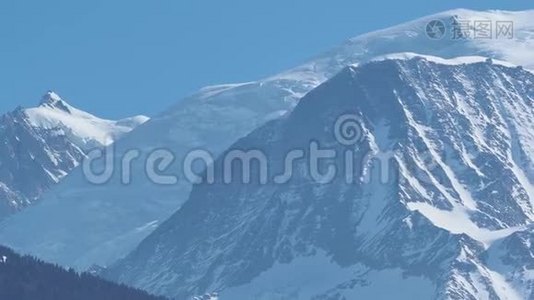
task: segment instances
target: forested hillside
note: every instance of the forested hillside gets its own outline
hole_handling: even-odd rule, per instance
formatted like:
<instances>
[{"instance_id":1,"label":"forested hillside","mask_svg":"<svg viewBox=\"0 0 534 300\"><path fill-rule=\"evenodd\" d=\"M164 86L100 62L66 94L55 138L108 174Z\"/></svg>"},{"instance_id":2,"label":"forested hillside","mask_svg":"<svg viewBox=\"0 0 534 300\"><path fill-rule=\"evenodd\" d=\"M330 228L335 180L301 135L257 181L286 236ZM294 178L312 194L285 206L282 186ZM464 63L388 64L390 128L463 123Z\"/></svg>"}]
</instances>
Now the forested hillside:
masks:
<instances>
[{"instance_id":1,"label":"forested hillside","mask_svg":"<svg viewBox=\"0 0 534 300\"><path fill-rule=\"evenodd\" d=\"M46 263L29 256L20 256L10 249L0 246L0 299L5 300L93 300L117 300L121 299L136 300L165 300L165 298L151 296L145 292L106 281L87 273L80 274L72 270L66 270L55 265Z\"/></svg>"}]
</instances>

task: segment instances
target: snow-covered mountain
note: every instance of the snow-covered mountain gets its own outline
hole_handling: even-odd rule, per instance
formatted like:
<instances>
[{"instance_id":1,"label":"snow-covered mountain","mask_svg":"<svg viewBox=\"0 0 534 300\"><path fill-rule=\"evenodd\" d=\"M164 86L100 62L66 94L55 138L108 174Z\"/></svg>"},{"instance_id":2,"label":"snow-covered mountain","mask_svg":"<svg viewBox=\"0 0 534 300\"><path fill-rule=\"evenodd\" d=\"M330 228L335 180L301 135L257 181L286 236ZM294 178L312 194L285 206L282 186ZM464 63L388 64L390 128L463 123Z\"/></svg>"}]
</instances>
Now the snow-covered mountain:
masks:
<instances>
[{"instance_id":1,"label":"snow-covered mountain","mask_svg":"<svg viewBox=\"0 0 534 300\"><path fill-rule=\"evenodd\" d=\"M59 128L63 130L69 139L80 148L85 151L109 145L138 126L146 122L149 118L141 115L119 120L110 120L102 119L73 107L67 103L58 95L51 91L44 95L38 107L25 109L23 113L27 116L29 124L34 127L46 129L50 129Z\"/></svg>"},{"instance_id":2,"label":"snow-covered mountain","mask_svg":"<svg viewBox=\"0 0 534 300\"><path fill-rule=\"evenodd\" d=\"M505 12L501 11L479 12L464 10L456 10L430 16L404 24L357 37L301 66L262 80L245 83L208 87L183 100L116 143L113 150L119 157L129 150L136 149L141 151L141 157L132 163L134 177L129 185L122 184L120 172L116 172L107 184L96 186L86 181L81 170L77 170L63 182L43 197L46 201L4 222L0 228L0 241L20 251L29 252L48 260L80 268L86 268L94 264L106 266L127 254L163 221L169 217L186 201L191 190L191 184L182 177L181 164L186 153L193 149L205 149L217 156L234 142L270 120L277 118L292 111L300 98L347 66L368 61L378 56L401 52L411 52L448 58L461 56L480 55L508 61L529 68L534 68L529 51L534 45L534 11L520 12ZM468 20L514 21L514 39L452 39L450 27L442 39L431 39L427 36L426 27L429 21L438 19L449 26L456 20ZM144 176L146 156L154 149L170 149L176 156L170 172L180 176L178 184L160 185L151 182ZM121 161L115 160L116 171L121 169Z\"/></svg>"},{"instance_id":3,"label":"snow-covered mountain","mask_svg":"<svg viewBox=\"0 0 534 300\"><path fill-rule=\"evenodd\" d=\"M43 96L39 106L26 109L18 108L14 111L0 117L0 218L18 211L34 203L41 194L57 183L79 164L88 150L105 146L146 121L146 117L140 116L118 121L104 120L72 107L53 92L48 92Z\"/></svg>"},{"instance_id":4,"label":"snow-covered mountain","mask_svg":"<svg viewBox=\"0 0 534 300\"><path fill-rule=\"evenodd\" d=\"M349 67L304 97L290 115L268 123L233 145L225 154L253 149L261 150L267 157L269 176L283 174L287 165L287 154L296 149L304 149L304 157L293 161L293 175L286 183L260 182L258 164L252 168L253 183L243 185L241 169L233 169L230 183L222 176L228 171L224 154L215 164L215 184L206 183L195 186L189 199L180 210L140 244L134 252L107 272L110 277L149 291L183 299L206 292L218 291L221 299L490 299L528 299L533 297L531 230L527 227L534 219L534 74L519 67L511 67L471 57L446 60L438 58L399 55L359 66ZM338 172L329 183L319 183L311 172L312 143L336 152L336 156L319 164L322 175L333 165ZM335 125L340 116L356 116L358 128L339 127L348 135L361 133L361 138L349 145L340 142ZM357 179L348 181L346 152L353 158L351 175Z\"/></svg>"}]
</instances>

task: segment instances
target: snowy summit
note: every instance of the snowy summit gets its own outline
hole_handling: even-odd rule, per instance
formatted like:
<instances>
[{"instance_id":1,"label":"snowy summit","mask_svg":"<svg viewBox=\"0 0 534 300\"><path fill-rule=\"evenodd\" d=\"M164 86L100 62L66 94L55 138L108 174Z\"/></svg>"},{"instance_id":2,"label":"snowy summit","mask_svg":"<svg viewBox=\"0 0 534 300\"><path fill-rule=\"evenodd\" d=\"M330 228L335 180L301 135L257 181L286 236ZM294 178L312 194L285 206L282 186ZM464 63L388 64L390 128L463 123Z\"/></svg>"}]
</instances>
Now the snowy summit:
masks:
<instances>
[{"instance_id":1,"label":"snowy summit","mask_svg":"<svg viewBox=\"0 0 534 300\"><path fill-rule=\"evenodd\" d=\"M145 116L138 116L117 121L105 120L78 109L70 105L54 92L49 91L42 97L39 106L25 109L19 108L0 117L0 218L30 206L47 190L59 182L79 164L89 149L100 148L108 145L148 120Z\"/></svg>"}]
</instances>

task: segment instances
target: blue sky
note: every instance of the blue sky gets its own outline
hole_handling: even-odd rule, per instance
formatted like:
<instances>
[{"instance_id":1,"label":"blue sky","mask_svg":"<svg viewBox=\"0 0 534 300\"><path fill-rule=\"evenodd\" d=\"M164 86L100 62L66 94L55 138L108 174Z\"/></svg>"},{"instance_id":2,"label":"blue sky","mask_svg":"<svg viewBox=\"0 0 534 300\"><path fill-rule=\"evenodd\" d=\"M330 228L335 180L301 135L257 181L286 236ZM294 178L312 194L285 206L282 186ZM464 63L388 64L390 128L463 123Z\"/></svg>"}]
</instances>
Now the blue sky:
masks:
<instances>
[{"instance_id":1,"label":"blue sky","mask_svg":"<svg viewBox=\"0 0 534 300\"><path fill-rule=\"evenodd\" d=\"M201 87L214 84L255 80L297 65L351 37L373 30L390 26L429 14L455 8L520 10L534 8L530 1L477 0L415 1L369 1L341 0L324 1L304 0L276 0L262 1L240 0L217 1L195 0L114 1L104 0L79 1L65 0L0 0L0 81L3 87L0 91L0 113L12 110L16 106L34 106L48 89L53 89L74 105L103 117L116 118L137 114L154 115Z\"/></svg>"}]
</instances>

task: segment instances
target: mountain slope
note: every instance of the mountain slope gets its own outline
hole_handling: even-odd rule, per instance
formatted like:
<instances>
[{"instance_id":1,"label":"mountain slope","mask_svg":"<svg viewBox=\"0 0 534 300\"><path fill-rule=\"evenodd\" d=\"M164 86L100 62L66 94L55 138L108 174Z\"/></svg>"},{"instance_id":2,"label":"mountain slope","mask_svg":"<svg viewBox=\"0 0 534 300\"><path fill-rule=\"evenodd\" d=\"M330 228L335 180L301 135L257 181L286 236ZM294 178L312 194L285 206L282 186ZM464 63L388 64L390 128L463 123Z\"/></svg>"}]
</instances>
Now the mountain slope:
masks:
<instances>
[{"instance_id":1,"label":"mountain slope","mask_svg":"<svg viewBox=\"0 0 534 300\"><path fill-rule=\"evenodd\" d=\"M7 221L0 229L0 241L22 251L31 253L55 262L79 268L86 268L94 264L108 265L129 252L159 224L179 208L186 200L191 190L191 184L182 176L181 165L186 154L193 149L204 149L216 156L238 139L246 135L259 126L291 111L301 97L348 65L362 63L381 55L400 52L412 52L449 58L460 56L479 55L494 57L529 67L533 66L527 50L533 47L534 12L477 12L465 10L455 10L427 17L387 29L359 36L301 66L262 80L246 83L208 87L185 99L118 142L112 150L119 158L132 149L141 150L141 156L133 162L132 171L134 177L129 185L122 184L120 159L114 161L115 172L109 182L98 186L88 183L81 170L77 170L64 182L45 195L43 203ZM464 39L452 40L448 29L446 37L436 41L427 37L425 29L428 22L436 19L441 20L449 26L455 20L510 20L514 21L515 39L484 40ZM173 185L155 184L144 175L147 157L154 149L169 149L175 154L175 159L168 172L179 177L178 183Z\"/></svg>"},{"instance_id":2,"label":"mountain slope","mask_svg":"<svg viewBox=\"0 0 534 300\"><path fill-rule=\"evenodd\" d=\"M473 62L473 58L444 59L403 55L404 59L385 59L345 70L304 97L290 115L268 123L236 143L227 151L257 149L266 154L269 176L284 174L288 152L304 148L304 158L294 161L290 180L282 183L270 180L264 185L259 177L259 164L252 168L253 182L243 185L241 169L231 169L231 182L224 178L228 171L224 154L215 163L215 184L204 183L194 187L189 200L180 210L140 244L136 250L108 271L107 277L155 292L182 298L205 292L219 291L222 299L414 299L520 299L531 291L532 279L520 270L530 262L530 246L515 249L523 255L503 255L497 250L531 237L527 233L514 238L514 232L522 232L534 220L533 191L534 74L520 68L503 66L490 61ZM335 156L318 164L322 174L333 166L337 172L327 183L313 175L311 145L335 151ZM358 128L340 127L349 138L361 132L361 138L348 145L334 133L340 116L356 116ZM487 262L488 253L494 253L496 264ZM346 152L354 159L348 168ZM494 265L510 267L511 271Z\"/></svg>"},{"instance_id":3,"label":"mountain slope","mask_svg":"<svg viewBox=\"0 0 534 300\"><path fill-rule=\"evenodd\" d=\"M108 282L88 274L79 274L72 271L67 271L54 265L48 264L28 256L23 257L18 255L10 249L4 247L0 247L0 286L0 299L35 300L35 299L48 300L82 300L105 299L114 300L118 299L157 300L164 300L164 298L151 296L145 292Z\"/></svg>"},{"instance_id":4,"label":"mountain slope","mask_svg":"<svg viewBox=\"0 0 534 300\"><path fill-rule=\"evenodd\" d=\"M1 117L0 122L0 217L19 211L35 202L45 191L56 184L81 162L86 152L94 148L103 147L144 122L147 117L136 117L119 121L110 121L101 119L79 110L69 105L53 92L48 92L42 99L38 107L25 109L19 108Z\"/></svg>"}]
</instances>

